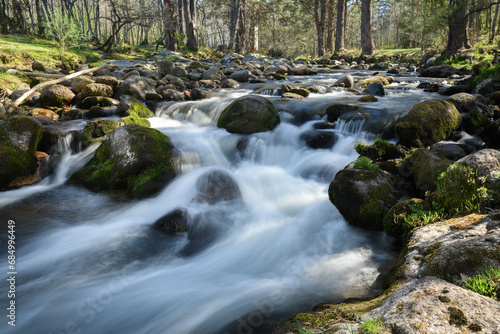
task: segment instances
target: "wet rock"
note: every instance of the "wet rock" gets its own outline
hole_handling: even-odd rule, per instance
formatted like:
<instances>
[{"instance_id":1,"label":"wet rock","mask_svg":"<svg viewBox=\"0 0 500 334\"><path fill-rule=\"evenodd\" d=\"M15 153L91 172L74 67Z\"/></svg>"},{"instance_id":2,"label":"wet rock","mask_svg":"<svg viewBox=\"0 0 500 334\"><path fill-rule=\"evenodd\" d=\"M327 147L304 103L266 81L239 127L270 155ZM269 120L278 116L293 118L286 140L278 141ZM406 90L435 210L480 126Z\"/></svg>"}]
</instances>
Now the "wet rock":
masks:
<instances>
[{"instance_id":1,"label":"wet rock","mask_svg":"<svg viewBox=\"0 0 500 334\"><path fill-rule=\"evenodd\" d=\"M479 136L483 139L488 143L494 147L500 147L500 119L499 119L495 121L486 126L480 131Z\"/></svg>"},{"instance_id":2,"label":"wet rock","mask_svg":"<svg viewBox=\"0 0 500 334\"><path fill-rule=\"evenodd\" d=\"M148 82L145 78L140 77L136 76L132 76L124 81L116 91L113 96L116 99L120 100L123 95L128 95L132 96L137 99L144 100L147 92L156 92L152 86Z\"/></svg>"},{"instance_id":3,"label":"wet rock","mask_svg":"<svg viewBox=\"0 0 500 334\"><path fill-rule=\"evenodd\" d=\"M36 109L32 109L28 114L30 116L39 116L48 117L52 119L53 120L57 120L59 117L59 115L51 110L40 108L34 108Z\"/></svg>"},{"instance_id":4,"label":"wet rock","mask_svg":"<svg viewBox=\"0 0 500 334\"><path fill-rule=\"evenodd\" d=\"M370 102L378 102L378 100L375 96L371 95L366 95L358 99L359 102L369 103Z\"/></svg>"},{"instance_id":5,"label":"wet rock","mask_svg":"<svg viewBox=\"0 0 500 334\"><path fill-rule=\"evenodd\" d=\"M169 235L185 232L188 230L188 226L190 222L190 218L186 209L176 209L158 219L152 226L153 229Z\"/></svg>"},{"instance_id":6,"label":"wet rock","mask_svg":"<svg viewBox=\"0 0 500 334\"><path fill-rule=\"evenodd\" d=\"M483 81L479 84L476 87L473 91L473 94L479 94L488 97L493 93L500 90L500 79L496 79L490 78Z\"/></svg>"},{"instance_id":7,"label":"wet rock","mask_svg":"<svg viewBox=\"0 0 500 334\"><path fill-rule=\"evenodd\" d=\"M489 106L481 102L476 96L466 93L459 93L451 96L446 99L453 103L461 114L467 114L473 112L478 112L485 116L485 117L490 118L494 116L494 110Z\"/></svg>"},{"instance_id":8,"label":"wet rock","mask_svg":"<svg viewBox=\"0 0 500 334\"><path fill-rule=\"evenodd\" d=\"M109 107L113 106L119 102L108 97L98 96L89 96L91 97L86 97L81 103L81 108L88 109L89 109L95 106L102 107Z\"/></svg>"},{"instance_id":9,"label":"wet rock","mask_svg":"<svg viewBox=\"0 0 500 334\"><path fill-rule=\"evenodd\" d=\"M82 118L87 119L92 119L104 117L107 117L115 115L115 110L111 109L107 109L96 106L94 106L88 111L83 114Z\"/></svg>"},{"instance_id":10,"label":"wet rock","mask_svg":"<svg viewBox=\"0 0 500 334\"><path fill-rule=\"evenodd\" d=\"M464 116L463 119L463 126L466 131L471 134L473 134L477 132L482 128L486 126L490 123L489 119L483 114L476 110L474 110Z\"/></svg>"},{"instance_id":11,"label":"wet rock","mask_svg":"<svg viewBox=\"0 0 500 334\"><path fill-rule=\"evenodd\" d=\"M104 119L100 119L98 120L93 120L86 124L83 130L83 134L82 141L83 147L85 148L93 144L102 142L109 133L123 125L123 122L118 120Z\"/></svg>"},{"instance_id":12,"label":"wet rock","mask_svg":"<svg viewBox=\"0 0 500 334\"><path fill-rule=\"evenodd\" d=\"M110 189L127 189L132 197L140 198L154 195L164 188L176 175L173 160L172 145L168 137L157 130L135 125L125 125L111 132L97 149L93 157L84 167L73 174L70 179L70 183L82 185L89 189L94 191Z\"/></svg>"},{"instance_id":13,"label":"wet rock","mask_svg":"<svg viewBox=\"0 0 500 334\"><path fill-rule=\"evenodd\" d=\"M196 88L191 90L191 96L192 100L200 100L205 99L209 96L208 95L206 91L200 88Z\"/></svg>"},{"instance_id":14,"label":"wet rock","mask_svg":"<svg viewBox=\"0 0 500 334\"><path fill-rule=\"evenodd\" d=\"M310 70L308 66L304 65L300 65L293 68L292 69L293 75L308 75L310 74Z\"/></svg>"},{"instance_id":15,"label":"wet rock","mask_svg":"<svg viewBox=\"0 0 500 334\"><path fill-rule=\"evenodd\" d=\"M383 219L387 214L388 211L396 202L398 195L396 191L387 178L381 173L370 170L362 169L343 169L337 173L329 188L329 196L330 200L337 208L348 223L370 230L379 230L383 229Z\"/></svg>"},{"instance_id":16,"label":"wet rock","mask_svg":"<svg viewBox=\"0 0 500 334\"><path fill-rule=\"evenodd\" d=\"M256 95L248 95L236 99L229 106L224 109L219 118L217 124L218 128L223 128L232 133L247 134L272 130L280 123L280 118L277 110L269 100L263 97Z\"/></svg>"},{"instance_id":17,"label":"wet rock","mask_svg":"<svg viewBox=\"0 0 500 334\"><path fill-rule=\"evenodd\" d=\"M339 118L342 115L347 113L359 111L360 107L358 105L350 104L342 104L336 103L327 107L326 111L327 117L328 122L336 122Z\"/></svg>"},{"instance_id":18,"label":"wet rock","mask_svg":"<svg viewBox=\"0 0 500 334\"><path fill-rule=\"evenodd\" d=\"M379 81L380 82L375 82L367 86L363 91L364 94L372 95L377 96L383 96L385 95L385 91L383 83Z\"/></svg>"},{"instance_id":19,"label":"wet rock","mask_svg":"<svg viewBox=\"0 0 500 334\"><path fill-rule=\"evenodd\" d=\"M343 77L337 80L334 84L334 86L338 87L351 88L354 86L354 78L350 75L348 74Z\"/></svg>"},{"instance_id":20,"label":"wet rock","mask_svg":"<svg viewBox=\"0 0 500 334\"><path fill-rule=\"evenodd\" d=\"M35 154L37 146L42 138L43 132L43 128L41 124L29 117L20 117L15 116L8 118L5 123L0 124L0 188L6 188L12 182L18 178L24 178L32 176L36 173L38 166L37 158Z\"/></svg>"},{"instance_id":21,"label":"wet rock","mask_svg":"<svg viewBox=\"0 0 500 334\"><path fill-rule=\"evenodd\" d=\"M182 101L186 98L185 97L183 93L173 89L166 89L159 91L159 92L165 101Z\"/></svg>"},{"instance_id":22,"label":"wet rock","mask_svg":"<svg viewBox=\"0 0 500 334\"><path fill-rule=\"evenodd\" d=\"M47 107L62 107L69 104L75 96L75 95L71 90L64 86L56 84L57 85L53 85L47 86L43 88L39 99L42 104Z\"/></svg>"},{"instance_id":23,"label":"wet rock","mask_svg":"<svg viewBox=\"0 0 500 334\"><path fill-rule=\"evenodd\" d=\"M207 203L213 205L223 201L233 201L241 199L241 193L237 184L233 179L231 175L222 170L214 170L205 173L199 177L196 183L196 199L198 202Z\"/></svg>"},{"instance_id":24,"label":"wet rock","mask_svg":"<svg viewBox=\"0 0 500 334\"><path fill-rule=\"evenodd\" d=\"M242 86L235 80L230 78L229 79L225 79L221 81L221 87L225 88L229 88L236 89Z\"/></svg>"},{"instance_id":25,"label":"wet rock","mask_svg":"<svg viewBox=\"0 0 500 334\"><path fill-rule=\"evenodd\" d=\"M153 117L153 113L138 100L132 96L124 95L121 99L116 109L116 114L121 117L124 117L136 114L139 117L145 118L149 117Z\"/></svg>"},{"instance_id":26,"label":"wet rock","mask_svg":"<svg viewBox=\"0 0 500 334\"><path fill-rule=\"evenodd\" d=\"M366 88L371 85L377 82L383 83L382 84L383 86L388 85L390 84L387 78L387 77L380 75L375 75L358 81L357 84L363 88Z\"/></svg>"},{"instance_id":27,"label":"wet rock","mask_svg":"<svg viewBox=\"0 0 500 334\"><path fill-rule=\"evenodd\" d=\"M307 132L300 136L305 142L308 147L315 149L328 149L332 148L338 139L338 137L335 133L331 131L326 131L315 130Z\"/></svg>"},{"instance_id":28,"label":"wet rock","mask_svg":"<svg viewBox=\"0 0 500 334\"><path fill-rule=\"evenodd\" d=\"M460 125L462 121L462 117L452 102L444 100L432 99L415 104L408 113L404 115L396 125L395 129L400 139L401 144L408 147L419 147L423 145L430 145L445 139L449 137Z\"/></svg>"}]
</instances>

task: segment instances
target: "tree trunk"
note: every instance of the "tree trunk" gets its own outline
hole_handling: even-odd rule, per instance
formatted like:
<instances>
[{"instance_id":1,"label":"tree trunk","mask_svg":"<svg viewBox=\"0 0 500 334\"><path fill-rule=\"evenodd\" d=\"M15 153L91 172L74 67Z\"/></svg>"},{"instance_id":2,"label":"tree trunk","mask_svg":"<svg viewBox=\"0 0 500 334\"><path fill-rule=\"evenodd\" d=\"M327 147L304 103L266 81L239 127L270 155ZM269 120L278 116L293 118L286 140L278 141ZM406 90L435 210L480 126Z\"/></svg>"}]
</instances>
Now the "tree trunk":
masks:
<instances>
[{"instance_id":1,"label":"tree trunk","mask_svg":"<svg viewBox=\"0 0 500 334\"><path fill-rule=\"evenodd\" d=\"M495 37L497 21L498 19L499 9L500 5L498 4L497 3L495 10L493 21L490 32L489 43L493 43L494 37Z\"/></svg>"},{"instance_id":2,"label":"tree trunk","mask_svg":"<svg viewBox=\"0 0 500 334\"><path fill-rule=\"evenodd\" d=\"M452 13L448 19L449 27L448 40L447 47L444 53L445 57L449 57L456 54L460 49L465 48L470 48L468 40L467 29L468 22L467 17L467 0L450 0L450 5L452 9Z\"/></svg>"},{"instance_id":3,"label":"tree trunk","mask_svg":"<svg viewBox=\"0 0 500 334\"><path fill-rule=\"evenodd\" d=\"M239 16L240 6L240 0L230 0L230 13L229 42L228 48L233 49L234 47L236 35L237 25Z\"/></svg>"},{"instance_id":4,"label":"tree trunk","mask_svg":"<svg viewBox=\"0 0 500 334\"><path fill-rule=\"evenodd\" d=\"M177 46L178 40L177 42L176 34L178 31L178 20L177 13L178 15L177 0L165 0L164 4L165 8L166 25L165 38L165 47L169 50L173 51L177 51Z\"/></svg>"},{"instance_id":5,"label":"tree trunk","mask_svg":"<svg viewBox=\"0 0 500 334\"><path fill-rule=\"evenodd\" d=\"M41 5L40 0L35 0L36 13L37 21L37 35L40 37L44 37L45 33L44 22L42 13L42 9Z\"/></svg>"},{"instance_id":6,"label":"tree trunk","mask_svg":"<svg viewBox=\"0 0 500 334\"><path fill-rule=\"evenodd\" d=\"M327 7L327 24L326 22L327 30L327 35L326 48L331 52L333 52L334 48L334 25L335 11L335 7L334 0L328 0Z\"/></svg>"},{"instance_id":7,"label":"tree trunk","mask_svg":"<svg viewBox=\"0 0 500 334\"><path fill-rule=\"evenodd\" d=\"M186 32L187 41L186 46L193 50L197 50L198 46L198 42L196 16L196 0L183 0L183 10Z\"/></svg>"},{"instance_id":8,"label":"tree trunk","mask_svg":"<svg viewBox=\"0 0 500 334\"><path fill-rule=\"evenodd\" d=\"M238 23L236 36L235 43L235 51L238 53L244 53L245 47L245 40L246 26L245 22L246 16L246 0L239 0L240 3L238 17Z\"/></svg>"},{"instance_id":9,"label":"tree trunk","mask_svg":"<svg viewBox=\"0 0 500 334\"><path fill-rule=\"evenodd\" d=\"M346 14L344 10L345 8L344 4L345 0L338 0L337 7L337 17L336 28L335 45L334 52L337 52L345 48L345 38L344 21Z\"/></svg>"},{"instance_id":10,"label":"tree trunk","mask_svg":"<svg viewBox=\"0 0 500 334\"><path fill-rule=\"evenodd\" d=\"M325 27L326 5L326 0L315 0L314 7L314 12L316 28L317 32L318 52L318 56L321 57L324 55L324 47Z\"/></svg>"},{"instance_id":11,"label":"tree trunk","mask_svg":"<svg viewBox=\"0 0 500 334\"><path fill-rule=\"evenodd\" d=\"M374 45L372 35L372 15L371 0L362 0L361 7L361 39L362 55L369 55L373 54Z\"/></svg>"}]
</instances>

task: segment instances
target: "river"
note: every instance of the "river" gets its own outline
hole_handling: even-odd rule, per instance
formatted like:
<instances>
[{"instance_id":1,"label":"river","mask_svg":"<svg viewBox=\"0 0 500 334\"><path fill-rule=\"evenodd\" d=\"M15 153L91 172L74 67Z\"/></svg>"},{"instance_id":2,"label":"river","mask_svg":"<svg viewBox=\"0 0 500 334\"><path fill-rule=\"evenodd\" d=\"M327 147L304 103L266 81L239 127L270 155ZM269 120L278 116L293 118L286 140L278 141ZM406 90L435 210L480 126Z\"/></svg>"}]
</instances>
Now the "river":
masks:
<instances>
[{"instance_id":1,"label":"river","mask_svg":"<svg viewBox=\"0 0 500 334\"><path fill-rule=\"evenodd\" d=\"M83 151L71 149L75 137L67 136L59 142L58 153L62 158L54 174L35 185L0 193L0 215L4 221L14 220L16 230L16 327L7 326L5 315L0 326L2 333L214 333L263 333L296 312L310 310L316 303L341 301L346 298L367 296L381 291L381 282L394 256L394 240L380 232L369 232L349 226L328 199L328 187L336 172L358 157L353 148L356 141L372 142L378 135L366 132L366 115L339 122L330 130L338 139L332 149L310 149L302 136L324 120L318 114L331 103L355 103L359 96L341 89L325 94L312 94L304 100L278 101L279 97L267 95L279 110L282 122L274 131L246 136L231 134L214 126L221 110L237 97L252 93L249 83L238 90L222 92L204 101L174 103L159 111L150 119L152 126L168 135L176 148L178 175L158 196L144 200L124 201L118 193L97 193L65 184L70 175L92 157L95 146ZM416 88L416 77L400 77L376 103L369 104L371 118L392 120L420 100L436 96ZM224 170L232 176L240 188L242 199L240 203L226 202L210 205L194 201L196 180L204 173L214 169ZM177 208L185 208L190 215L210 228L213 233L207 242L189 240L188 235L166 236L152 230L151 225L159 218ZM329 86L344 73L337 72L309 77L289 77L289 83L299 80ZM5 224L2 224L1 247L7 249ZM8 272L6 255L0 267L3 273ZM4 302L7 292L3 283L0 290ZM366 71L352 74L362 76L372 74Z\"/></svg>"}]
</instances>

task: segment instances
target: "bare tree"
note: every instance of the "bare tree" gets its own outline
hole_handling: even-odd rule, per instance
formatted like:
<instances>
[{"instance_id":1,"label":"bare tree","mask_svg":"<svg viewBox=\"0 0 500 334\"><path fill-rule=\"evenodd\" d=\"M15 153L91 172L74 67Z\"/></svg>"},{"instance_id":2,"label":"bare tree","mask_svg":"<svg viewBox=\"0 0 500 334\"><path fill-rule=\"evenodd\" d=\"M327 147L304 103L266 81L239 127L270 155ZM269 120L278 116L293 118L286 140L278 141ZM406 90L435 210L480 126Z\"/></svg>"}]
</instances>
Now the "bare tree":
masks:
<instances>
[{"instance_id":1,"label":"bare tree","mask_svg":"<svg viewBox=\"0 0 500 334\"><path fill-rule=\"evenodd\" d=\"M177 0L164 0L165 14L165 21L166 26L165 37L165 47L170 50L177 51L177 43L178 43L176 34L178 33L178 9L177 4L178 6Z\"/></svg>"},{"instance_id":2,"label":"bare tree","mask_svg":"<svg viewBox=\"0 0 500 334\"><path fill-rule=\"evenodd\" d=\"M337 7L337 15L336 30L335 47L334 51L337 52L345 48L345 27L346 15L347 9L346 11L347 1L345 0L338 0Z\"/></svg>"},{"instance_id":3,"label":"bare tree","mask_svg":"<svg viewBox=\"0 0 500 334\"><path fill-rule=\"evenodd\" d=\"M183 4L183 8L184 20L186 32L187 41L186 46L194 50L198 49L198 36L197 29L196 6L196 0L182 0Z\"/></svg>"},{"instance_id":4,"label":"bare tree","mask_svg":"<svg viewBox=\"0 0 500 334\"><path fill-rule=\"evenodd\" d=\"M326 9L326 0L315 0L314 7L314 15L316 27L317 34L318 48L318 56L321 57L324 55L325 47L324 48L325 31Z\"/></svg>"}]
</instances>

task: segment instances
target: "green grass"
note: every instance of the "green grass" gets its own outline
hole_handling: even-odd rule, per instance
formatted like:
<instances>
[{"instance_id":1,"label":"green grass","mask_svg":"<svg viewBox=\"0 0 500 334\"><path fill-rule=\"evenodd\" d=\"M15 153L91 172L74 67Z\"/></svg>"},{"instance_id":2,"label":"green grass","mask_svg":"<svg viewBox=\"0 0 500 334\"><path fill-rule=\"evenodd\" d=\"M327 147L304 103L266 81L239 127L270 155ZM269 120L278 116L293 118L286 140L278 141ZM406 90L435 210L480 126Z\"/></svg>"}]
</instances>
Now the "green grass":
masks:
<instances>
[{"instance_id":1,"label":"green grass","mask_svg":"<svg viewBox=\"0 0 500 334\"><path fill-rule=\"evenodd\" d=\"M29 78L22 74L16 75L4 73L0 73L0 88L7 89L9 89L13 91L18 89L21 84L24 83L29 84L31 80Z\"/></svg>"},{"instance_id":2,"label":"green grass","mask_svg":"<svg viewBox=\"0 0 500 334\"><path fill-rule=\"evenodd\" d=\"M378 318L373 319L367 318L362 321L360 325L360 333L367 334L377 334L381 333L383 329L383 325L381 320L382 319Z\"/></svg>"},{"instance_id":3,"label":"green grass","mask_svg":"<svg viewBox=\"0 0 500 334\"><path fill-rule=\"evenodd\" d=\"M432 202L434 210L425 210L421 204L409 204L408 206L412 212L412 213L404 217L404 224L406 228L410 230L415 228L420 227L442 220L446 218L445 209L436 202Z\"/></svg>"},{"instance_id":4,"label":"green grass","mask_svg":"<svg viewBox=\"0 0 500 334\"><path fill-rule=\"evenodd\" d=\"M360 156L354 165L354 168L357 168L371 170L375 172L381 172L379 166L376 165L372 163L370 159L364 156Z\"/></svg>"},{"instance_id":5,"label":"green grass","mask_svg":"<svg viewBox=\"0 0 500 334\"><path fill-rule=\"evenodd\" d=\"M466 288L472 291L491 298L497 300L499 296L497 296L495 290L498 285L500 285L500 268L490 267L485 270L482 274L470 278L464 282Z\"/></svg>"},{"instance_id":6,"label":"green grass","mask_svg":"<svg viewBox=\"0 0 500 334\"><path fill-rule=\"evenodd\" d=\"M40 39L32 37L12 35L0 35L0 55L1 67L8 68L16 66L21 69L26 68L30 68L32 62L37 61L48 67L54 67L59 64L64 63L99 63L99 57L97 52L93 51L77 49L70 49L66 52L61 52L57 47L56 43L52 41Z\"/></svg>"}]
</instances>

